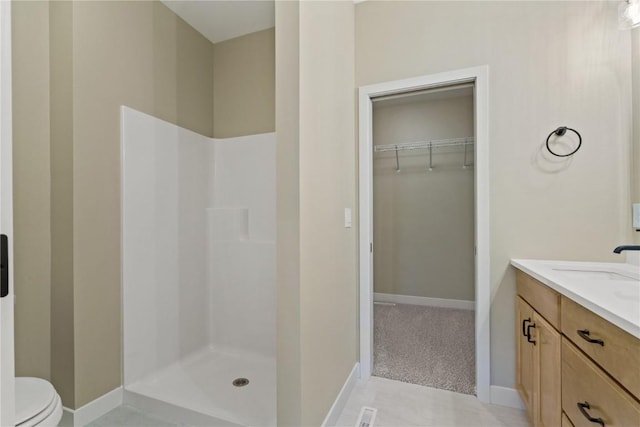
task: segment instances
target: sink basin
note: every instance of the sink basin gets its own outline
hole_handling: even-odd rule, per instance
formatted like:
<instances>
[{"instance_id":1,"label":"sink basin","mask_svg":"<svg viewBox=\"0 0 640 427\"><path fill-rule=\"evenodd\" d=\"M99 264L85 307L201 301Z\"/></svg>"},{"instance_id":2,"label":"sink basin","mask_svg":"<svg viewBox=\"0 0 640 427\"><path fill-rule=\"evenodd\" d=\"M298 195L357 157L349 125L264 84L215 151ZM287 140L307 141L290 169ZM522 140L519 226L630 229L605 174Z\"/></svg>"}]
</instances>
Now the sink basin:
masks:
<instances>
[{"instance_id":1,"label":"sink basin","mask_svg":"<svg viewBox=\"0 0 640 427\"><path fill-rule=\"evenodd\" d=\"M604 280L627 281L636 282L640 280L640 277L635 277L630 273L622 273L610 270L597 270L554 268L553 270L561 273L567 276L578 279L589 279Z\"/></svg>"}]
</instances>

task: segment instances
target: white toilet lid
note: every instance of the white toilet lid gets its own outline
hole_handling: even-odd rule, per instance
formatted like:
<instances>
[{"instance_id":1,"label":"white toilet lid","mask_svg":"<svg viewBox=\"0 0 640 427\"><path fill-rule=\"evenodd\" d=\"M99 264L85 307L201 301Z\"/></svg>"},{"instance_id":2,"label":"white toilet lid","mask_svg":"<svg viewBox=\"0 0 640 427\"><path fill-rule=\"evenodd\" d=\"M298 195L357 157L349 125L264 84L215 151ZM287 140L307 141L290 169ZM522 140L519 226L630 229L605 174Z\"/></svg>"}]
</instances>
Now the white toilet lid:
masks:
<instances>
[{"instance_id":1,"label":"white toilet lid","mask_svg":"<svg viewBox=\"0 0 640 427\"><path fill-rule=\"evenodd\" d=\"M15 424L18 425L36 416L45 410L56 405L51 405L57 396L55 389L48 381L39 378L23 377L19 377L15 379Z\"/></svg>"}]
</instances>

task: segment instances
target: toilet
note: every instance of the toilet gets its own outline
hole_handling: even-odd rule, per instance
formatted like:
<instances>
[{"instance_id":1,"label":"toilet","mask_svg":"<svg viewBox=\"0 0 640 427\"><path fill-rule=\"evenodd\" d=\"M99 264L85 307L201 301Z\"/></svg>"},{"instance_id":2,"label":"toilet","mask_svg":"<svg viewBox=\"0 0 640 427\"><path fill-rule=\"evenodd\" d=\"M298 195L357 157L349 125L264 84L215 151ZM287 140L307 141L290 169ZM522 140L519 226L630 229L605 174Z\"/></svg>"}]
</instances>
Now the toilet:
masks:
<instances>
[{"instance_id":1,"label":"toilet","mask_svg":"<svg viewBox=\"0 0 640 427\"><path fill-rule=\"evenodd\" d=\"M15 427L30 427L34 426L47 427L57 427L62 417L62 403L60 397L52 385L47 381L39 378L25 377L17 377L15 380Z\"/></svg>"}]
</instances>

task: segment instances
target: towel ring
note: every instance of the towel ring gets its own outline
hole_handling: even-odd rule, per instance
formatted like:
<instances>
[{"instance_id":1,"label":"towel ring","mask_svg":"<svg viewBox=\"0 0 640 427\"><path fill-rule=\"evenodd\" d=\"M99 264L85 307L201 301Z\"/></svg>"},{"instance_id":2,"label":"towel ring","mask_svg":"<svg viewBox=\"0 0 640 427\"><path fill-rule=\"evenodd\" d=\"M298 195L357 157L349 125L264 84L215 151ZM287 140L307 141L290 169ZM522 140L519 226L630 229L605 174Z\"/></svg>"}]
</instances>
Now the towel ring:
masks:
<instances>
[{"instance_id":1,"label":"towel ring","mask_svg":"<svg viewBox=\"0 0 640 427\"><path fill-rule=\"evenodd\" d=\"M561 126L556 129L549 134L546 140L546 147L549 152L553 155L559 157L566 157L571 156L577 152L580 148L582 143L582 139L580 133L574 129L565 126ZM555 152L551 149L549 145L549 141L552 135L562 136L565 135L567 130L574 132L578 136L579 140L577 147L571 152L567 154L559 154Z\"/></svg>"}]
</instances>

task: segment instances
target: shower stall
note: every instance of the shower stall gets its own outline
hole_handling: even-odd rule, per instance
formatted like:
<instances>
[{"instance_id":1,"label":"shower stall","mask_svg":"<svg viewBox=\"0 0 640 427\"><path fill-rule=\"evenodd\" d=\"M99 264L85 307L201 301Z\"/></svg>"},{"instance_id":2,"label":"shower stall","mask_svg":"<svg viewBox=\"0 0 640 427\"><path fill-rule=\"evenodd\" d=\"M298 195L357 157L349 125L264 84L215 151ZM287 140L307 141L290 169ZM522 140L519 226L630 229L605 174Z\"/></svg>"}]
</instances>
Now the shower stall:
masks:
<instances>
[{"instance_id":1,"label":"shower stall","mask_svg":"<svg viewBox=\"0 0 640 427\"><path fill-rule=\"evenodd\" d=\"M212 139L126 107L122 107L122 230L123 380L126 402L173 417L178 421L204 425L276 425L275 335L276 331L275 292L275 133L224 139Z\"/></svg>"}]
</instances>

